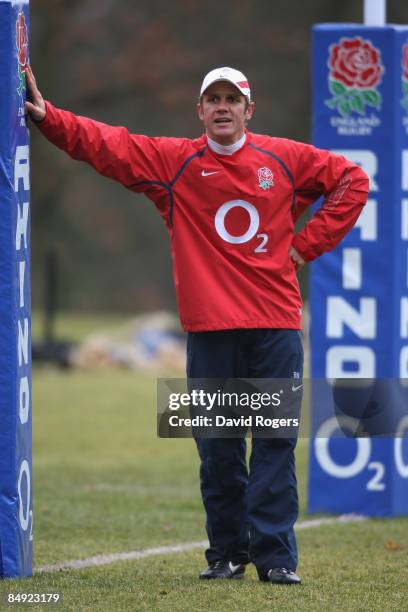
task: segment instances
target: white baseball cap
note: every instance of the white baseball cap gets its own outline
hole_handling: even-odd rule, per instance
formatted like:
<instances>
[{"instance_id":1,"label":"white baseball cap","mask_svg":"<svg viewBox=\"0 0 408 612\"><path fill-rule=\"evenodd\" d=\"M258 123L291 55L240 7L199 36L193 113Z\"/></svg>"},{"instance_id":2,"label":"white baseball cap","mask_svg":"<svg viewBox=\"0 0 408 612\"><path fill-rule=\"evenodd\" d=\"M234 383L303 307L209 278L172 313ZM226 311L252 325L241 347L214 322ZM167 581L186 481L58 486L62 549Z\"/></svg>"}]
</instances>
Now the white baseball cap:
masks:
<instances>
[{"instance_id":1,"label":"white baseball cap","mask_svg":"<svg viewBox=\"0 0 408 612\"><path fill-rule=\"evenodd\" d=\"M200 89L200 98L210 85L218 81L227 81L231 83L247 98L248 102L251 100L251 94L249 84L244 74L236 69L228 67L220 67L222 68L217 68L211 71L205 76Z\"/></svg>"}]
</instances>

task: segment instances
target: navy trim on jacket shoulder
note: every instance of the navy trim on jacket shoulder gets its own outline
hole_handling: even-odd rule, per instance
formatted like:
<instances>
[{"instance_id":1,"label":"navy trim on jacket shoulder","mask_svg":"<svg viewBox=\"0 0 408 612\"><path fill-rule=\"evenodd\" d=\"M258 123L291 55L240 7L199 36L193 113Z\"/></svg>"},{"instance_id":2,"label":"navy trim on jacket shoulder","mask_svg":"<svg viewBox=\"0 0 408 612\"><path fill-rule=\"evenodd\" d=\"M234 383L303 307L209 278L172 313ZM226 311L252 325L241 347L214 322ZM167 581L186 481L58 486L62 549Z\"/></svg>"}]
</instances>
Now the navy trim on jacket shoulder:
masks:
<instances>
[{"instance_id":1,"label":"navy trim on jacket shoulder","mask_svg":"<svg viewBox=\"0 0 408 612\"><path fill-rule=\"evenodd\" d=\"M175 175L171 182L169 183L170 199L170 204L169 217L170 227L173 228L173 218L174 198L174 194L172 188L187 166L195 157L201 157L208 148L208 145L202 149L196 152L184 161L182 165Z\"/></svg>"},{"instance_id":2,"label":"navy trim on jacket shoulder","mask_svg":"<svg viewBox=\"0 0 408 612\"><path fill-rule=\"evenodd\" d=\"M169 184L171 188L172 187L178 179L189 163L196 157L201 157L208 148L208 146L207 146L202 149L196 152L184 161L182 165L175 175L173 179L172 179Z\"/></svg>"},{"instance_id":3,"label":"navy trim on jacket shoulder","mask_svg":"<svg viewBox=\"0 0 408 612\"><path fill-rule=\"evenodd\" d=\"M294 178L292 174L285 163L275 154L269 151L256 146L252 143L248 143L248 147L249 146L262 153L270 156L276 160L281 166L287 175L291 183L293 188L292 205L292 211L295 207L295 198L296 200L295 183Z\"/></svg>"},{"instance_id":4,"label":"navy trim on jacket shoulder","mask_svg":"<svg viewBox=\"0 0 408 612\"><path fill-rule=\"evenodd\" d=\"M159 185L163 187L167 190L169 189L169 185L161 181L155 181L143 180L145 181L140 181L127 186L128 190L139 185L145 185L143 184L152 185Z\"/></svg>"},{"instance_id":5,"label":"navy trim on jacket shoulder","mask_svg":"<svg viewBox=\"0 0 408 612\"><path fill-rule=\"evenodd\" d=\"M159 185L163 187L168 192L169 198L169 224L172 229L173 227L173 217L174 199L173 186L190 162L196 157L201 157L208 148L208 145L201 150L197 151L185 160L173 178L168 184L164 182L156 180L152 181L147 180L134 183L126 188L131 189L139 185Z\"/></svg>"}]
</instances>

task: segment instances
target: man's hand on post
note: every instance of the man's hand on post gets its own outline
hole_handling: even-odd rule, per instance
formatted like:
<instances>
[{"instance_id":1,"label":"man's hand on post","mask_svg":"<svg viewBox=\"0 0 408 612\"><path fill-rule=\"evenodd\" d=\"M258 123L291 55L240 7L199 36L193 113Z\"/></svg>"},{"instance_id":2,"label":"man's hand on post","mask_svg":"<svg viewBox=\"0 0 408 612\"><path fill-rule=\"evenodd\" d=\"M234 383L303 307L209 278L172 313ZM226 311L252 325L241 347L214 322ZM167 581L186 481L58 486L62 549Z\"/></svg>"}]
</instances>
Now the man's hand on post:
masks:
<instances>
[{"instance_id":1,"label":"man's hand on post","mask_svg":"<svg viewBox=\"0 0 408 612\"><path fill-rule=\"evenodd\" d=\"M304 266L306 262L305 261L296 250L292 245L289 250L289 255L295 265L297 270L298 270Z\"/></svg>"},{"instance_id":2,"label":"man's hand on post","mask_svg":"<svg viewBox=\"0 0 408 612\"><path fill-rule=\"evenodd\" d=\"M27 111L32 119L37 122L41 122L45 118L46 110L45 103L43 98L37 86L35 78L32 71L31 66L27 65L25 70L27 87L27 92L29 100L26 101L25 106L26 111Z\"/></svg>"}]
</instances>

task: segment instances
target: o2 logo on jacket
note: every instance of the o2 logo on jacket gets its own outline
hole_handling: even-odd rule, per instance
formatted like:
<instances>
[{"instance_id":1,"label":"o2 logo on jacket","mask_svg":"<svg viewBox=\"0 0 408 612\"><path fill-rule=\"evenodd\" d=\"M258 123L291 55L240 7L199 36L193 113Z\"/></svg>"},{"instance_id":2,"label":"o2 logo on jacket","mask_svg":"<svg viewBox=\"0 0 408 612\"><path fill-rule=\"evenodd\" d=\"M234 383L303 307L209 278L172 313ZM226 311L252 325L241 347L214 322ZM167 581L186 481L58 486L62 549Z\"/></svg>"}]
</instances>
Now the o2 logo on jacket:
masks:
<instances>
[{"instance_id":1,"label":"o2 logo on jacket","mask_svg":"<svg viewBox=\"0 0 408 612\"><path fill-rule=\"evenodd\" d=\"M260 221L259 214L255 206L243 200L232 200L221 205L216 214L214 222L217 233L223 240L231 244L242 244L247 242L256 236L261 241L253 252L260 253L267 252L266 244L268 243L268 236L264 233L258 233ZM229 233L225 226L225 220L228 213L235 208L243 208L249 214L249 225L245 232L239 235L233 235Z\"/></svg>"}]
</instances>

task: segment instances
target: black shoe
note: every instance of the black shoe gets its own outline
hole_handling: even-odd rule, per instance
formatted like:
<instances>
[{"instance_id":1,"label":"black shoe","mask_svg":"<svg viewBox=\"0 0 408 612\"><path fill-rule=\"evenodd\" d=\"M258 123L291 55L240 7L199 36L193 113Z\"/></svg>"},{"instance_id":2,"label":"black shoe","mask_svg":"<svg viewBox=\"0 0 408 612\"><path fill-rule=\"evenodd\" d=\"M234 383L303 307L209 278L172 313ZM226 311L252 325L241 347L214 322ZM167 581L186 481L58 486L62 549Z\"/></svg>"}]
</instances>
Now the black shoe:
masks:
<instances>
[{"instance_id":1,"label":"black shoe","mask_svg":"<svg viewBox=\"0 0 408 612\"><path fill-rule=\"evenodd\" d=\"M243 578L245 571L245 564L233 564L232 562L224 560L220 560L209 564L208 568L199 574L200 579L238 579Z\"/></svg>"},{"instance_id":2,"label":"black shoe","mask_svg":"<svg viewBox=\"0 0 408 612\"><path fill-rule=\"evenodd\" d=\"M278 584L300 584L301 580L299 576L292 571L285 568L273 568L268 571L266 577L262 580Z\"/></svg>"}]
</instances>

